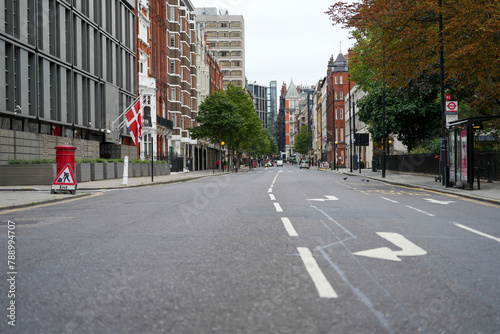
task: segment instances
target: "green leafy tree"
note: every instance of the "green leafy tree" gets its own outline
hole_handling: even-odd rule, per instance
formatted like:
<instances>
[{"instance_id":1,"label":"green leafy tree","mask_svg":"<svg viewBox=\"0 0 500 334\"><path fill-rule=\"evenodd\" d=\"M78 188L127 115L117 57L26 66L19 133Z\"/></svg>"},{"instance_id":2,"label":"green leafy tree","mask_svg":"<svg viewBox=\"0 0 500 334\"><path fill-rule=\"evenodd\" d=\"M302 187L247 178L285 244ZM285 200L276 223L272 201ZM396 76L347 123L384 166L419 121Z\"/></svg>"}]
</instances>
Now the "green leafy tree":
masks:
<instances>
[{"instance_id":1,"label":"green leafy tree","mask_svg":"<svg viewBox=\"0 0 500 334\"><path fill-rule=\"evenodd\" d=\"M200 104L197 119L196 117L197 126L191 130L191 136L196 139L206 139L215 144L219 144L223 141L228 140L231 136L235 134L236 130L241 122L241 117L236 111L237 107L227 96L224 92L216 92L207 97L204 102Z\"/></svg>"},{"instance_id":2,"label":"green leafy tree","mask_svg":"<svg viewBox=\"0 0 500 334\"><path fill-rule=\"evenodd\" d=\"M237 134L239 126L242 122L242 119L240 115L237 111L237 106L232 102L224 91L213 93L202 102L198 109L198 115L196 119L198 125L191 129L191 136L196 139L205 139L221 147L221 142L227 142Z\"/></svg>"},{"instance_id":3,"label":"green leafy tree","mask_svg":"<svg viewBox=\"0 0 500 334\"><path fill-rule=\"evenodd\" d=\"M308 130L307 126L302 126L299 131L299 132L295 138L295 142L293 148L293 150L303 155L305 155L309 153L310 147L311 134Z\"/></svg>"},{"instance_id":4,"label":"green leafy tree","mask_svg":"<svg viewBox=\"0 0 500 334\"><path fill-rule=\"evenodd\" d=\"M439 48L443 46L446 86L454 96L459 96L470 104L473 114L478 115L500 115L500 0L464 0L442 1L441 7L437 0L408 1L357 0L355 1L337 1L332 5L327 13L334 23L354 31L353 35L357 41L357 52L363 59L363 66L366 71L373 71L377 74L370 77L390 88L405 87L410 80L414 80L426 73L436 76L439 72ZM442 43L440 38L439 19L440 14L443 20ZM363 81L358 77L357 82ZM363 79L369 80L370 76Z\"/></svg>"},{"instance_id":5,"label":"green leafy tree","mask_svg":"<svg viewBox=\"0 0 500 334\"><path fill-rule=\"evenodd\" d=\"M436 91L432 90L425 91L416 88L413 90L407 87L406 89L386 89L385 93L386 113L385 111L386 123L386 135L393 135L411 150L414 147L421 144L425 141L439 136L440 126L440 106ZM369 93L357 103L359 119L369 126L369 131L375 141L381 141L383 137L383 91L381 83L373 83L369 89Z\"/></svg>"}]
</instances>

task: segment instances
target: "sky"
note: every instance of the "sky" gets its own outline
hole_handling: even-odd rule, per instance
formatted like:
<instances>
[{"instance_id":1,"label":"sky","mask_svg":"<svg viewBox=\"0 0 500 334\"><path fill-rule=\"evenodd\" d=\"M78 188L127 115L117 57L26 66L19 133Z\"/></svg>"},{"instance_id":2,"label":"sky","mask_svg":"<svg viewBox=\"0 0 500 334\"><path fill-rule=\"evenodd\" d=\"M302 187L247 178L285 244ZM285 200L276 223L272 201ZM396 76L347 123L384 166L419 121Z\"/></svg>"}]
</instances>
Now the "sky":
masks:
<instances>
[{"instance_id":1,"label":"sky","mask_svg":"<svg viewBox=\"0 0 500 334\"><path fill-rule=\"evenodd\" d=\"M314 85L326 75L328 62L332 55L336 58L340 52L346 54L349 47L353 47L354 41L348 31L333 25L326 12L335 1L329 0L190 0L196 8L203 7L215 7L219 10L228 9L230 15L243 15L245 20L246 76L250 84L254 82L268 87L271 80L277 81L279 90L283 82L289 84L291 80L297 85Z\"/></svg>"}]
</instances>

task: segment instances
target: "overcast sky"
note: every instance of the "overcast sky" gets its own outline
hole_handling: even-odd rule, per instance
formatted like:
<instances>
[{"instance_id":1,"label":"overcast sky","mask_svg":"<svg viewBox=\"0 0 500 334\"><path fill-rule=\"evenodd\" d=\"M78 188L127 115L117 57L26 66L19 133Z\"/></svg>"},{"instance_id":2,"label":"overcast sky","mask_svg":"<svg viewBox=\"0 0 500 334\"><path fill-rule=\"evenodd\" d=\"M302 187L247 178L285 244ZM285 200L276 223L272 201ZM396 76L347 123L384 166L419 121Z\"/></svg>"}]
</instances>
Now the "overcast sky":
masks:
<instances>
[{"instance_id":1,"label":"overcast sky","mask_svg":"<svg viewBox=\"0 0 500 334\"><path fill-rule=\"evenodd\" d=\"M324 13L335 0L191 0L195 7L215 7L219 9L228 9L230 15L243 15L245 22L246 74L249 83L255 82L267 86L272 79L277 81L279 90L283 81L288 85L292 78L296 85L313 85L326 75L328 61L332 55L336 58L341 49L340 44L342 42L342 53L346 54L349 47L353 46L353 41L347 31L331 24L328 15Z\"/></svg>"}]
</instances>

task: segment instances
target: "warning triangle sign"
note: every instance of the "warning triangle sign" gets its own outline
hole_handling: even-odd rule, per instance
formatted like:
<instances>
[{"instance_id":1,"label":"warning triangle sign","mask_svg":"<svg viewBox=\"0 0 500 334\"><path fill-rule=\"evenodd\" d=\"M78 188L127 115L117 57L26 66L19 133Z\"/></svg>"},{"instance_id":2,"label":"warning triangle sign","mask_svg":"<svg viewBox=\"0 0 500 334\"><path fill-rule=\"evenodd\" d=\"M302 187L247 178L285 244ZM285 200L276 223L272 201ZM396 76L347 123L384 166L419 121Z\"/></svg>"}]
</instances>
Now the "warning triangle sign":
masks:
<instances>
[{"instance_id":1,"label":"warning triangle sign","mask_svg":"<svg viewBox=\"0 0 500 334\"><path fill-rule=\"evenodd\" d=\"M68 163L61 171L57 176L53 182L52 184L55 185L67 185L65 186L72 185L76 185L76 179L73 172L70 164Z\"/></svg>"}]
</instances>

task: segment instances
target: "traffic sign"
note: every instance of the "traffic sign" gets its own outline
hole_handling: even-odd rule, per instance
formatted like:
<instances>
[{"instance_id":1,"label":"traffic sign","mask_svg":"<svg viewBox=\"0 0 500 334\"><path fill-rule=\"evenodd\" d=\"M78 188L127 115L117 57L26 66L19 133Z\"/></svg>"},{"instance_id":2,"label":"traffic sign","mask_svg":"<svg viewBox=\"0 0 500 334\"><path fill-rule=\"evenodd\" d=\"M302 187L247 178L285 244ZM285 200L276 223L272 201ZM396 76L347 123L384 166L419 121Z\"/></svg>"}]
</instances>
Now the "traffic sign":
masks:
<instances>
[{"instance_id":1,"label":"traffic sign","mask_svg":"<svg viewBox=\"0 0 500 334\"><path fill-rule=\"evenodd\" d=\"M76 193L77 182L70 164L68 163L59 173L52 184L51 194L55 192L55 190L67 190L74 194Z\"/></svg>"},{"instance_id":2,"label":"traffic sign","mask_svg":"<svg viewBox=\"0 0 500 334\"><path fill-rule=\"evenodd\" d=\"M446 112L449 114L453 114L458 113L458 102L456 101L450 101L446 102Z\"/></svg>"},{"instance_id":3,"label":"traffic sign","mask_svg":"<svg viewBox=\"0 0 500 334\"><path fill-rule=\"evenodd\" d=\"M446 100L449 101L452 99L452 95L450 94L446 94L445 97Z\"/></svg>"}]
</instances>

